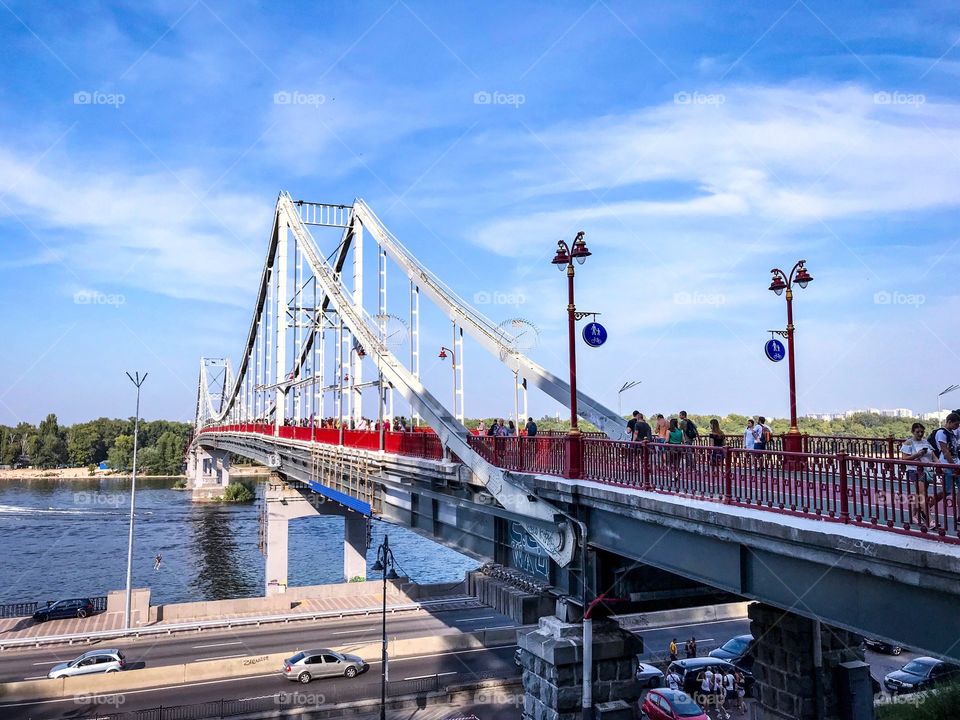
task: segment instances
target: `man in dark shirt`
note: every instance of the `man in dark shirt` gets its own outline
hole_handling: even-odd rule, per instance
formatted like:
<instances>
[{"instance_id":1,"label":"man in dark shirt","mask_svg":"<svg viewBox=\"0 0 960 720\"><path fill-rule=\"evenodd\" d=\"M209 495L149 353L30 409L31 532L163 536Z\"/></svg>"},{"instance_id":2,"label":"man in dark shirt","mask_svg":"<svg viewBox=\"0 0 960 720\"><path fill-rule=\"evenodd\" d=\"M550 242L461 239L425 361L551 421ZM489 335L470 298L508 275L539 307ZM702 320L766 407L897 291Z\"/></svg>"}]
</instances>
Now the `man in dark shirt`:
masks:
<instances>
[{"instance_id":1,"label":"man in dark shirt","mask_svg":"<svg viewBox=\"0 0 960 720\"><path fill-rule=\"evenodd\" d=\"M529 417L525 427L527 437L535 437L537 434L538 428L532 417Z\"/></svg>"},{"instance_id":2,"label":"man in dark shirt","mask_svg":"<svg viewBox=\"0 0 960 720\"><path fill-rule=\"evenodd\" d=\"M633 410L631 419L627 422L626 429L627 435L629 440L633 440L636 439L636 425L638 421L640 414L638 410Z\"/></svg>"},{"instance_id":3,"label":"man in dark shirt","mask_svg":"<svg viewBox=\"0 0 960 720\"><path fill-rule=\"evenodd\" d=\"M652 440L652 431L650 426L645 419L644 415L641 413L636 417L637 421L635 425L634 438L638 442L646 440Z\"/></svg>"}]
</instances>

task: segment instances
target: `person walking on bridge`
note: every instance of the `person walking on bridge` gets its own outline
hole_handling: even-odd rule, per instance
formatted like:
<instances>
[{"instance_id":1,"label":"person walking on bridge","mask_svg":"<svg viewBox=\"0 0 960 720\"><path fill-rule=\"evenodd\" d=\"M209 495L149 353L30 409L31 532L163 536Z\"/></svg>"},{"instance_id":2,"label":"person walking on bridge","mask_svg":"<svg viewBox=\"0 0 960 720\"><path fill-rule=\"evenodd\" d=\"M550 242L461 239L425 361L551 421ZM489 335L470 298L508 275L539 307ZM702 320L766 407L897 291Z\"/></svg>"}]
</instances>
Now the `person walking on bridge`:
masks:
<instances>
[{"instance_id":1,"label":"person walking on bridge","mask_svg":"<svg viewBox=\"0 0 960 720\"><path fill-rule=\"evenodd\" d=\"M743 445L745 449L750 450L755 449L756 437L754 419L748 419L746 427L743 436Z\"/></svg>"},{"instance_id":2,"label":"person walking on bridge","mask_svg":"<svg viewBox=\"0 0 960 720\"><path fill-rule=\"evenodd\" d=\"M683 432L683 440L684 444L693 444L699 436L699 433L696 424L688 416L686 411L680 411L679 416L680 417L679 424Z\"/></svg>"},{"instance_id":3,"label":"person walking on bridge","mask_svg":"<svg viewBox=\"0 0 960 720\"><path fill-rule=\"evenodd\" d=\"M538 429L537 425L532 417L528 417L525 429L527 437L534 437L537 435Z\"/></svg>"},{"instance_id":4,"label":"person walking on bridge","mask_svg":"<svg viewBox=\"0 0 960 720\"><path fill-rule=\"evenodd\" d=\"M933 476L931 464L935 461L935 453L925 436L925 428L920 422L914 422L911 428L911 437L904 442L900 449L902 459L917 464L907 469L907 477L908 483L916 483L917 492L909 494L909 504L911 521L929 528L929 518L927 508L927 488Z\"/></svg>"}]
</instances>

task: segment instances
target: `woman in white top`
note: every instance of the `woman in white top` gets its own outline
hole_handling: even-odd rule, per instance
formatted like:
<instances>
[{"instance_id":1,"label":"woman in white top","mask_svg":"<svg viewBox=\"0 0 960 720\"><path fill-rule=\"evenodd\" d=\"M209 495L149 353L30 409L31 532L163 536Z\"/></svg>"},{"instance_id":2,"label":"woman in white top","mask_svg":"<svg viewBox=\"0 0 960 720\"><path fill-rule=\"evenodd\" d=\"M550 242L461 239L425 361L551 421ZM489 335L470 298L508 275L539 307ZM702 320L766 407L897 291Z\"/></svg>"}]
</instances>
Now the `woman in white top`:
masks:
<instances>
[{"instance_id":1,"label":"woman in white top","mask_svg":"<svg viewBox=\"0 0 960 720\"><path fill-rule=\"evenodd\" d=\"M750 450L754 449L755 445L756 437L754 430L755 422L750 418L744 431L744 448Z\"/></svg>"},{"instance_id":2,"label":"woman in white top","mask_svg":"<svg viewBox=\"0 0 960 720\"><path fill-rule=\"evenodd\" d=\"M911 426L911 437L904 442L900 449L902 459L918 463L907 470L908 483L916 481L917 489L916 494L908 493L912 521L925 527L929 526L929 518L927 510L927 488L932 478L932 468L923 466L933 464L937 460L934 451L925 437L925 427L919 421Z\"/></svg>"}]
</instances>

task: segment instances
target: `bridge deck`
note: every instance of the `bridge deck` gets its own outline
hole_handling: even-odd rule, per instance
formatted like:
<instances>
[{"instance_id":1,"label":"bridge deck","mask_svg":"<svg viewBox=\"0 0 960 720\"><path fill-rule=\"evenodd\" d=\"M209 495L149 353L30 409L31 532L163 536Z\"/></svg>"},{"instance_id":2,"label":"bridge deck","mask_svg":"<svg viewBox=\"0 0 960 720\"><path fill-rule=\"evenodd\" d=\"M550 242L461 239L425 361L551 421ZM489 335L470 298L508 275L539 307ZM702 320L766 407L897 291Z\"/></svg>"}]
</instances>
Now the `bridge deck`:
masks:
<instances>
[{"instance_id":1,"label":"bridge deck","mask_svg":"<svg viewBox=\"0 0 960 720\"><path fill-rule=\"evenodd\" d=\"M468 442L485 460L500 468L517 472L579 479L818 519L866 526L943 542L960 542L956 490L952 484L960 469L946 465L917 463L881 457L859 457L840 452L835 454L745 450L733 447L674 446L651 443L637 443L589 437L573 444L565 436L493 437L469 435ZM280 427L279 437L366 450L380 450L380 438L377 432L301 427ZM383 444L385 453L440 460L444 454L439 438L430 431L385 432ZM250 423L207 427L202 432L237 432L273 436L273 426ZM919 497L917 478L927 478L927 498ZM917 519L916 512L926 503L927 519ZM570 467L580 468L575 476L571 476ZM577 462L571 463L572 453L577 453Z\"/></svg>"}]
</instances>

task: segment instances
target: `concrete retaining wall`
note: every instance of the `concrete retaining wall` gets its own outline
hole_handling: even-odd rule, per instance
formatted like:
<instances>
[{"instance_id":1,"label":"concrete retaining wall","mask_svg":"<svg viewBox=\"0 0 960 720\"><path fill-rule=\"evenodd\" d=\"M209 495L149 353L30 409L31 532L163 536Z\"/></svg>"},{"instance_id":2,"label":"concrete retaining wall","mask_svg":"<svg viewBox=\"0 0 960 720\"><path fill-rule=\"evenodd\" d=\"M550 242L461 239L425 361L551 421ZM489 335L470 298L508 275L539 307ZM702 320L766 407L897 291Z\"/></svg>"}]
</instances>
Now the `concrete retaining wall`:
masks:
<instances>
[{"instance_id":1,"label":"concrete retaining wall","mask_svg":"<svg viewBox=\"0 0 960 720\"><path fill-rule=\"evenodd\" d=\"M73 678L36 680L0 684L0 699L7 701L62 698L83 695L97 695L207 680L266 674L279 671L284 660L292 654L292 650L287 652L211 661L205 661ZM511 645L516 642L516 630L501 629L452 634L390 641L389 649L391 657L401 657ZM379 658L382 644L375 642L343 647L343 651L359 655L368 661Z\"/></svg>"},{"instance_id":2,"label":"concrete retaining wall","mask_svg":"<svg viewBox=\"0 0 960 720\"><path fill-rule=\"evenodd\" d=\"M362 595L379 596L382 589L382 581L361 582L299 587L291 587L283 594L267 597L186 603L157 606L151 607L151 621L177 622L191 620L220 618L256 614L266 614L286 612L300 604L304 600L348 597L358 594ZM400 588L402 580L387 583L388 599L395 602L402 601L410 598Z\"/></svg>"}]
</instances>

